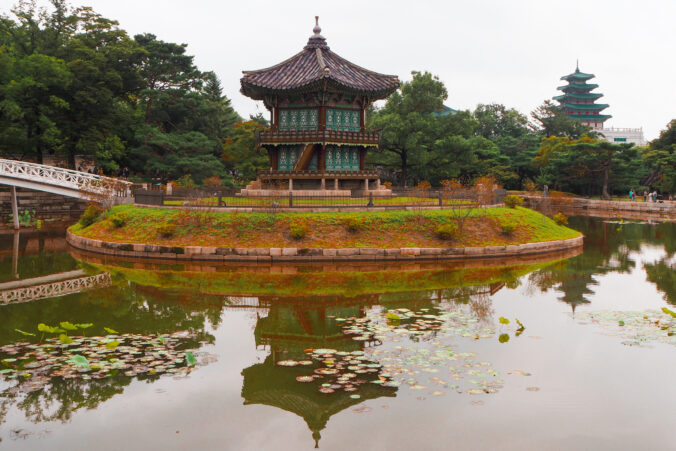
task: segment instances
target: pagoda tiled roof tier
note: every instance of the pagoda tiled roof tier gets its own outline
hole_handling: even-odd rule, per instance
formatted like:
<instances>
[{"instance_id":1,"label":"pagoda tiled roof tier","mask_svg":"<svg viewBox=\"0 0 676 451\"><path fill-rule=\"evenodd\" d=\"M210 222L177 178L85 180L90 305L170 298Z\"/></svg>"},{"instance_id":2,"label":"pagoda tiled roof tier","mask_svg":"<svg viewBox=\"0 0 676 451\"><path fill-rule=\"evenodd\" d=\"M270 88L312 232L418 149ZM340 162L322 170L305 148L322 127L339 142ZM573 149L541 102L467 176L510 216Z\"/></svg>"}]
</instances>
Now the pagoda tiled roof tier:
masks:
<instances>
[{"instance_id":1,"label":"pagoda tiled roof tier","mask_svg":"<svg viewBox=\"0 0 676 451\"><path fill-rule=\"evenodd\" d=\"M600 115L569 115L570 118L582 121L593 121L597 122L604 121L610 118L612 118L612 115L602 115L598 114Z\"/></svg>"},{"instance_id":2,"label":"pagoda tiled roof tier","mask_svg":"<svg viewBox=\"0 0 676 451\"><path fill-rule=\"evenodd\" d=\"M595 77L595 75L593 74L589 74L583 73L579 71L579 68L576 68L576 70L574 73L561 77L561 80L571 81L575 80L579 80L583 81L591 79Z\"/></svg>"},{"instance_id":3,"label":"pagoda tiled roof tier","mask_svg":"<svg viewBox=\"0 0 676 451\"><path fill-rule=\"evenodd\" d=\"M290 94L294 92L305 91L322 88L327 84L340 90L367 95L373 100L386 98L400 86L399 78L394 75L386 75L368 70L350 62L331 51L324 37L320 35L321 30L318 25L314 29L314 33L303 50L290 58L274 66L264 69L252 71L244 71L241 80L241 93L256 100L264 100L266 95L275 94Z\"/></svg>"},{"instance_id":4,"label":"pagoda tiled roof tier","mask_svg":"<svg viewBox=\"0 0 676 451\"><path fill-rule=\"evenodd\" d=\"M589 91L598 87L598 84L574 83L570 83L570 84L563 86L558 87L557 89L563 91L563 92L567 92L570 90L574 90Z\"/></svg>"},{"instance_id":5,"label":"pagoda tiled roof tier","mask_svg":"<svg viewBox=\"0 0 676 451\"><path fill-rule=\"evenodd\" d=\"M567 98L575 100L594 100L598 99L604 95L600 93L568 93L562 95L553 97L554 100L561 101L565 101Z\"/></svg>"},{"instance_id":6,"label":"pagoda tiled roof tier","mask_svg":"<svg viewBox=\"0 0 676 451\"><path fill-rule=\"evenodd\" d=\"M568 109L575 110L593 111L596 110L600 111L601 110L609 107L609 104L580 104L564 103L564 107Z\"/></svg>"}]
</instances>

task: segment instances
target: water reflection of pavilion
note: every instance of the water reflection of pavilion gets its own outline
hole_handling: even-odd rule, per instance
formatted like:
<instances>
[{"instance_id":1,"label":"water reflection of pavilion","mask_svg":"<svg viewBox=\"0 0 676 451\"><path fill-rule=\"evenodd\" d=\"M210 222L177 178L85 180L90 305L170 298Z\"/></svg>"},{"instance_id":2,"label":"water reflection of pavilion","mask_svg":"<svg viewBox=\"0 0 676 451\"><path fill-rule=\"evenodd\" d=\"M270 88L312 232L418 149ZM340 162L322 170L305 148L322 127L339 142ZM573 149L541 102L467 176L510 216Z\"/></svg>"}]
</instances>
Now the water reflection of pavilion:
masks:
<instances>
[{"instance_id":1,"label":"water reflection of pavilion","mask_svg":"<svg viewBox=\"0 0 676 451\"><path fill-rule=\"evenodd\" d=\"M231 305L235 308L255 308L264 308L268 310L268 315L259 317L254 332L256 345L269 349L270 353L264 362L253 365L241 371L244 378L242 390L245 405L262 404L279 408L296 414L306 420L317 448L321 433L331 416L369 399L395 396L397 388L367 383L360 386L358 399L351 397L351 393L339 390L329 394L317 392L317 383L300 383L295 380L297 376L307 373L307 368L297 367L284 367L277 365L277 361L289 359L308 359L305 349L329 348L348 352L362 350L366 347L379 344L375 340L370 342L356 341L344 333L334 318L363 317L365 307L375 304L378 300L377 294L352 298L343 298L332 296L317 298L283 298L275 297L239 298Z\"/></svg>"}]
</instances>

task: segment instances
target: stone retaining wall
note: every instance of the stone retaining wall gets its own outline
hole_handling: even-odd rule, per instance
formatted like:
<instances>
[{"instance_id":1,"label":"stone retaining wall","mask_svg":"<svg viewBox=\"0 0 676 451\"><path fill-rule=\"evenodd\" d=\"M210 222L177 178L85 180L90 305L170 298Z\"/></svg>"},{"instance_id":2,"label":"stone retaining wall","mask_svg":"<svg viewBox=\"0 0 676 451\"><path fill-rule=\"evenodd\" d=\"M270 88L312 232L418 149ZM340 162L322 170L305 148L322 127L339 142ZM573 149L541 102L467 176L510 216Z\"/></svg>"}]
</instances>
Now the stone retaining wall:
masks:
<instances>
[{"instance_id":1,"label":"stone retaining wall","mask_svg":"<svg viewBox=\"0 0 676 451\"><path fill-rule=\"evenodd\" d=\"M20 213L25 210L35 210L37 219L57 219L75 217L79 217L86 208L87 202L82 200L39 191L25 190L17 188L18 208ZM12 213L11 199L11 195L9 191L0 191L0 221L5 222L9 222L9 217Z\"/></svg>"},{"instance_id":2,"label":"stone retaining wall","mask_svg":"<svg viewBox=\"0 0 676 451\"><path fill-rule=\"evenodd\" d=\"M541 196L522 196L526 202L527 207L537 209L543 208L543 203L548 202L552 209L562 208L595 211L636 212L665 215L673 217L676 217L676 201L664 201L660 203L637 201L610 201L570 197L553 197L545 198Z\"/></svg>"},{"instance_id":3,"label":"stone retaining wall","mask_svg":"<svg viewBox=\"0 0 676 451\"><path fill-rule=\"evenodd\" d=\"M70 245L80 250L122 257L153 258L171 260L192 260L232 262L255 262L266 263L307 261L314 262L367 261L393 260L398 261L423 260L442 260L520 256L546 253L581 247L583 243L583 237L561 240L514 245L458 248L418 248L414 247L385 249L381 248L352 248L332 249L310 248L238 248L187 246L165 246L149 244L120 243L95 240L75 235L69 230L67 234L67 240Z\"/></svg>"}]
</instances>

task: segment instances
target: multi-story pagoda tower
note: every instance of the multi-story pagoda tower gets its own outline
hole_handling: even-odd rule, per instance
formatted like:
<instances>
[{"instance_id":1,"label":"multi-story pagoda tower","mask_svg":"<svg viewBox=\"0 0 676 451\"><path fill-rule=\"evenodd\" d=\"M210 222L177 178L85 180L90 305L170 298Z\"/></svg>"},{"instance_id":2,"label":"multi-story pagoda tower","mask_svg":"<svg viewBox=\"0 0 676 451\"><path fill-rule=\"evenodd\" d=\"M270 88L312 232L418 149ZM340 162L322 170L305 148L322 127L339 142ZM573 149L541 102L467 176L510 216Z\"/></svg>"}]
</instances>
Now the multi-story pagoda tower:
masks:
<instances>
[{"instance_id":1,"label":"multi-story pagoda tower","mask_svg":"<svg viewBox=\"0 0 676 451\"><path fill-rule=\"evenodd\" d=\"M599 113L610 105L606 104L597 104L594 102L604 95L603 94L590 92L599 86L596 84L588 84L587 81L593 79L595 75L580 72L579 67L577 67L574 73L561 77L561 80L567 81L568 85L557 87L558 90L563 91L563 95L553 97L554 100L558 101L569 117L578 120L583 124L596 129L602 129L605 121L613 116Z\"/></svg>"},{"instance_id":2,"label":"multi-story pagoda tower","mask_svg":"<svg viewBox=\"0 0 676 451\"><path fill-rule=\"evenodd\" d=\"M323 194L348 195L354 190L362 190L380 194L390 193L380 187L378 172L364 170L365 157L368 150L378 150L380 133L365 128L365 116L368 106L376 100L385 99L400 86L398 77L369 71L346 60L331 51L320 31L317 17L314 32L301 52L274 66L256 71L244 71L241 80L241 93L255 100L262 100L271 114L271 128L257 134L257 145L267 150L271 169L259 172L258 179L241 192L246 195L265 195L290 190L304 192L321 190Z\"/></svg>"}]
</instances>

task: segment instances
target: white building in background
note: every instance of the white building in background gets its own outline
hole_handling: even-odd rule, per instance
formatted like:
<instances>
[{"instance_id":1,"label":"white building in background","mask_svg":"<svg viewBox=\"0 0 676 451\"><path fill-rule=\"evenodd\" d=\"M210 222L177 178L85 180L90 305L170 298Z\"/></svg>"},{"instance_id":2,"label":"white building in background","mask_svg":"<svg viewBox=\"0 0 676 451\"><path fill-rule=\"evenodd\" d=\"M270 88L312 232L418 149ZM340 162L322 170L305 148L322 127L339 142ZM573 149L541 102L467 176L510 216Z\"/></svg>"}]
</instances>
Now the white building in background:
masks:
<instances>
[{"instance_id":1,"label":"white building in background","mask_svg":"<svg viewBox=\"0 0 676 451\"><path fill-rule=\"evenodd\" d=\"M600 132L605 140L615 144L632 143L637 146L646 146L647 144L646 140L645 140L642 128L620 128L611 127L607 128L602 128L595 131Z\"/></svg>"}]
</instances>

